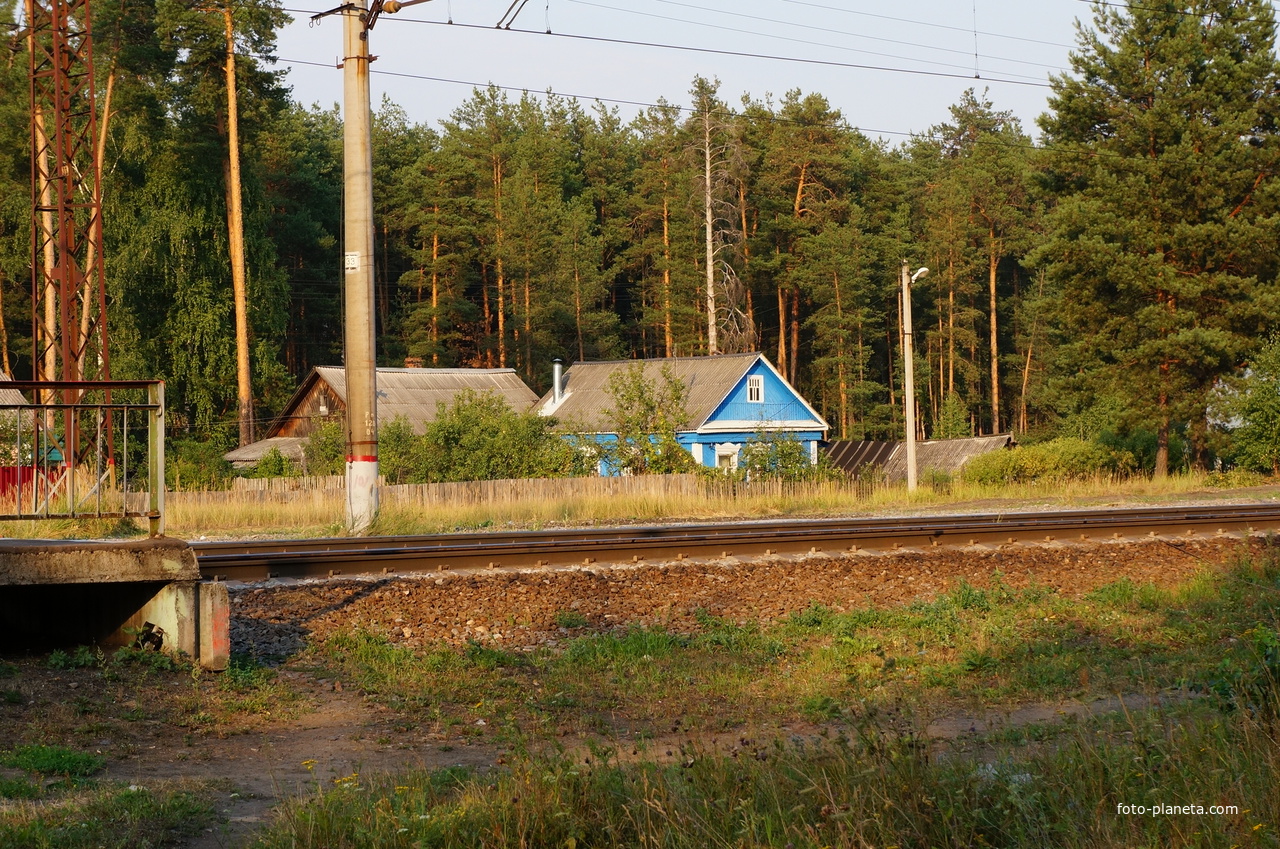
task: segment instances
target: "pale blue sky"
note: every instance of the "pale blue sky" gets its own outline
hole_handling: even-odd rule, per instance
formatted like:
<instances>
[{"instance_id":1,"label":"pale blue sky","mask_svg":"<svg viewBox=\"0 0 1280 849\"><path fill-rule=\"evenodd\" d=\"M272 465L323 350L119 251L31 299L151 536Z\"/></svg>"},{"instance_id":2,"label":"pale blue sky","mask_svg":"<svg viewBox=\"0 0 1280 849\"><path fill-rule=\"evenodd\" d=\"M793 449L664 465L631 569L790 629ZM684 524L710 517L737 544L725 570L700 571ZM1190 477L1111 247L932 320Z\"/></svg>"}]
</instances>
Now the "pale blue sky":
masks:
<instances>
[{"instance_id":1,"label":"pale blue sky","mask_svg":"<svg viewBox=\"0 0 1280 849\"><path fill-rule=\"evenodd\" d=\"M967 87L987 88L996 108L1012 110L1036 136L1035 119L1045 109L1048 75L1066 69L1068 51L1075 43L1075 19L1090 20L1091 7L1080 0L738 0L528 0L510 32L494 29L511 0L435 0L381 18L371 35L374 108L385 92L416 121L437 125L470 94L470 86L394 75L412 75L565 94L651 103L661 97L684 106L694 74L721 79L721 95L735 105L744 91L759 99L795 88L824 94L851 124L893 143L948 118L947 109ZM309 28L306 11L336 7L336 0L285 0L296 21L279 34L280 58L320 63L329 67L285 63L296 100L328 106L341 99L341 72L332 67L341 50L341 19L335 16ZM639 41L940 74L953 77L702 53L566 38L559 35ZM618 105L625 118L636 114L636 106Z\"/></svg>"}]
</instances>

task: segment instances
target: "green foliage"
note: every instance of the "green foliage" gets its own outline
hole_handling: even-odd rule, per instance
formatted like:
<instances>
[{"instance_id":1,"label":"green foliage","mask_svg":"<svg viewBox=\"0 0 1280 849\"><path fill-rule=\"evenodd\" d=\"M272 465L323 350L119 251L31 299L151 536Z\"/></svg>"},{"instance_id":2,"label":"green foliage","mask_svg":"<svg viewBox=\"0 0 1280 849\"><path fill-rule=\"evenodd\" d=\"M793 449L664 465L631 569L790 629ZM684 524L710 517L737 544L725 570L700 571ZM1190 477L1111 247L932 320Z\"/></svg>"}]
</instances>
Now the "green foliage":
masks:
<instances>
[{"instance_id":1,"label":"green foliage","mask_svg":"<svg viewBox=\"0 0 1280 849\"><path fill-rule=\"evenodd\" d=\"M686 406L688 387L664 364L659 375L648 376L644 362L638 362L611 374L605 389L614 405L605 412L617 440L603 443L601 450L605 466L620 473L635 474L671 474L695 471L695 464L690 453L678 443L676 433L687 426L689 416Z\"/></svg>"},{"instance_id":2,"label":"green foliage","mask_svg":"<svg viewBox=\"0 0 1280 849\"><path fill-rule=\"evenodd\" d=\"M252 478L273 478L297 475L300 471L298 466L290 460L284 457L277 447L273 446L267 451L245 476Z\"/></svg>"},{"instance_id":3,"label":"green foliage","mask_svg":"<svg viewBox=\"0 0 1280 849\"><path fill-rule=\"evenodd\" d=\"M1275 628L1259 624L1245 632L1227 656L1208 677L1206 689L1228 707L1235 709L1243 708L1274 718L1280 717L1280 633Z\"/></svg>"},{"instance_id":4,"label":"green foliage","mask_svg":"<svg viewBox=\"0 0 1280 849\"><path fill-rule=\"evenodd\" d=\"M931 435L933 439L955 439L971 437L972 431L967 406L957 393L951 392L944 399L940 413Z\"/></svg>"},{"instance_id":5,"label":"green foliage","mask_svg":"<svg viewBox=\"0 0 1280 849\"><path fill-rule=\"evenodd\" d=\"M1066 437L1062 437L1046 442L987 453L971 459L962 470L962 477L969 482L990 485L1044 481L1082 480L1117 471L1116 457L1097 443Z\"/></svg>"},{"instance_id":6,"label":"green foliage","mask_svg":"<svg viewBox=\"0 0 1280 849\"><path fill-rule=\"evenodd\" d=\"M1082 403L1105 395L1123 400L1122 426L1156 434L1155 474L1169 470L1168 436L1175 425L1186 422L1194 460L1203 460L1208 432L1206 409L1217 381L1247 359L1280 308L1272 245L1280 235L1277 196L1267 164L1280 148L1274 103L1255 92L1273 90L1280 78L1274 43L1274 15L1270 4L1255 0L1215 0L1204 7L1211 14L1169 14L1167 9L1134 4L1121 10L1095 5L1094 31L1081 28L1079 49L1071 54L1073 73L1052 78L1053 94L1041 125L1053 150L1045 180L1061 197L1047 219L1048 233L1030 257L1055 286L1054 327L1065 341L1055 354L1059 392Z\"/></svg>"},{"instance_id":7,"label":"green foliage","mask_svg":"<svg viewBox=\"0 0 1280 849\"><path fill-rule=\"evenodd\" d=\"M1272 335L1254 357L1244 374L1234 381L1223 397L1224 404L1214 412L1227 420L1234 450L1232 459L1246 469L1280 475L1280 336Z\"/></svg>"},{"instance_id":8,"label":"green foliage","mask_svg":"<svg viewBox=\"0 0 1280 849\"><path fill-rule=\"evenodd\" d=\"M588 625L589 621L585 616L578 612L573 610L561 610L556 612L554 619L556 625L561 628L572 629L582 628Z\"/></svg>"},{"instance_id":9,"label":"green foliage","mask_svg":"<svg viewBox=\"0 0 1280 849\"><path fill-rule=\"evenodd\" d=\"M102 658L101 652L95 653L93 649L82 645L69 652L60 649L51 652L46 662L49 668L66 670L81 668L87 668L99 665Z\"/></svg>"},{"instance_id":10,"label":"green foliage","mask_svg":"<svg viewBox=\"0 0 1280 849\"><path fill-rule=\"evenodd\" d=\"M439 405L435 420L428 424L421 438L420 475L425 482L510 479L567 476L577 471L578 455L570 444L554 433L555 419L530 412L517 413L499 396L492 392L478 393L467 391L456 396L451 406Z\"/></svg>"},{"instance_id":11,"label":"green foliage","mask_svg":"<svg viewBox=\"0 0 1280 849\"><path fill-rule=\"evenodd\" d=\"M17 746L8 752L0 752L0 765L11 767L42 775L55 775L70 778L86 778L100 771L105 765L105 758L99 755L75 751L62 746L40 745Z\"/></svg>"},{"instance_id":12,"label":"green foliage","mask_svg":"<svg viewBox=\"0 0 1280 849\"><path fill-rule=\"evenodd\" d=\"M817 463L811 462L808 446L790 434L768 431L757 431L742 448L736 474L740 479L752 481L774 480L787 481L816 481L837 479L842 474L830 462L826 454L819 453Z\"/></svg>"},{"instance_id":13,"label":"green foliage","mask_svg":"<svg viewBox=\"0 0 1280 849\"><path fill-rule=\"evenodd\" d=\"M165 452L165 473L167 486L172 490L185 491L201 491L225 489L234 475L232 465L222 456L229 448L217 440L202 441L186 439L173 441Z\"/></svg>"},{"instance_id":14,"label":"green foliage","mask_svg":"<svg viewBox=\"0 0 1280 849\"><path fill-rule=\"evenodd\" d=\"M343 474L345 470L346 440L344 426L341 422L325 421L313 430L304 446L304 465L307 474L319 476Z\"/></svg>"}]
</instances>

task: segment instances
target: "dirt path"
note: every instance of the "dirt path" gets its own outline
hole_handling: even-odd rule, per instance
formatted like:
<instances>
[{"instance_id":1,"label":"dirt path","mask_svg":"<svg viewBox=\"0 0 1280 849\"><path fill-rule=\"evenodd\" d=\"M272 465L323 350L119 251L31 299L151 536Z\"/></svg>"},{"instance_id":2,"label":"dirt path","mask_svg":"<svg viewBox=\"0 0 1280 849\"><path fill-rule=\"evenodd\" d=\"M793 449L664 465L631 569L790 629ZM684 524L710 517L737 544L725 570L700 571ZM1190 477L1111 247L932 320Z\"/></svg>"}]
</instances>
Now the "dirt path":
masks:
<instances>
[{"instance_id":1,"label":"dirt path","mask_svg":"<svg viewBox=\"0 0 1280 849\"><path fill-rule=\"evenodd\" d=\"M271 583L233 587L233 648L267 658L292 655L308 641L357 627L382 634L396 644L416 648L442 641L458 645L474 640L517 651L560 642L573 633L562 624L570 613L588 629L607 629L632 623L693 631L701 611L741 622L771 622L817 602L835 610L900 604L950 591L961 579L980 587L998 579L1012 587L1040 584L1073 598L1122 577L1168 587L1239 554L1244 542L1226 538L896 552L888 555L770 557L744 562L733 559L563 571L411 577L332 583ZM0 683L20 695L20 703L0 704L0 740L26 742L61 740L78 748L101 751L108 759L107 776L143 786L156 780L193 779L218 782L218 809L227 822L187 844L194 849L242 846L279 801L328 785L340 777L460 764L481 769L500 762L501 745L478 738L445 737L428 726L416 726L356 692L286 667L278 673L300 698L287 712L229 727L192 724L182 718L215 681L185 681L171 674L140 682L111 678L98 668L50 670L40 658L17 661L18 675ZM1037 704L1001 714L933 718L926 734L945 739L993 727L1055 721L1063 716L1145 706L1140 697L1126 697L1123 703ZM650 740L642 756L676 757L685 735L673 734ZM743 746L753 732L701 735L697 744L713 749ZM820 729L798 723L765 732L804 736Z\"/></svg>"}]
</instances>

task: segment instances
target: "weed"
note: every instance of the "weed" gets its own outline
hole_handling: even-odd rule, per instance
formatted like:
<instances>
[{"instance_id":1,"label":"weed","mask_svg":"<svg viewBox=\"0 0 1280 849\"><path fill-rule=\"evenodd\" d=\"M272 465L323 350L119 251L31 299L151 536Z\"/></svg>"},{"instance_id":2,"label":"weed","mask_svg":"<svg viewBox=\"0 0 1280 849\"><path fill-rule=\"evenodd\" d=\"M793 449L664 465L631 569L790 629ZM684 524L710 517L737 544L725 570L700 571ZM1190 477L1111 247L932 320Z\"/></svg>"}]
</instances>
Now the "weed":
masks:
<instances>
[{"instance_id":1,"label":"weed","mask_svg":"<svg viewBox=\"0 0 1280 849\"><path fill-rule=\"evenodd\" d=\"M0 699L4 704L13 705L19 705L23 704L25 700L23 694L18 690L7 689L0 691Z\"/></svg>"},{"instance_id":2,"label":"weed","mask_svg":"<svg viewBox=\"0 0 1280 849\"><path fill-rule=\"evenodd\" d=\"M963 652L961 658L961 666L966 672L977 673L984 673L993 671L1000 666L998 659L989 652L969 649Z\"/></svg>"},{"instance_id":3,"label":"weed","mask_svg":"<svg viewBox=\"0 0 1280 849\"><path fill-rule=\"evenodd\" d=\"M823 721L839 717L843 713L840 703L830 696L826 695L807 696L801 703L801 709L805 716L813 721Z\"/></svg>"},{"instance_id":4,"label":"weed","mask_svg":"<svg viewBox=\"0 0 1280 849\"><path fill-rule=\"evenodd\" d=\"M1187 845L1186 820L1178 817L1128 817L1109 814L1117 804L1151 805L1165 800L1230 799L1239 814L1197 818L1194 845L1269 845L1280 800L1280 751L1244 715L1227 722L1194 714L1153 717L1115 728L1097 724L1061 735L1052 746L1000 753L986 761L959 753L938 759L912 734L896 736L869 727L827 743L745 743L746 751L723 755L683 747L676 765L615 762L607 750L592 751L591 763L565 758L521 758L503 769L481 774L458 770L361 779L358 787L331 788L284 805L274 823L257 838L262 849L311 849L350 845L467 847L616 845L698 849L708 846L1050 846Z\"/></svg>"},{"instance_id":5,"label":"weed","mask_svg":"<svg viewBox=\"0 0 1280 849\"><path fill-rule=\"evenodd\" d=\"M93 667L99 665L101 657L101 652L96 653L87 646L82 645L69 652L62 650L54 650L48 657L47 664L50 669L65 670Z\"/></svg>"},{"instance_id":6,"label":"weed","mask_svg":"<svg viewBox=\"0 0 1280 849\"><path fill-rule=\"evenodd\" d=\"M15 800L24 799L28 800L38 798L40 794L40 788L25 778L0 778L0 799L8 799Z\"/></svg>"},{"instance_id":7,"label":"weed","mask_svg":"<svg viewBox=\"0 0 1280 849\"><path fill-rule=\"evenodd\" d=\"M789 622L794 626L802 628L821 629L827 627L833 618L833 610L815 601L810 601L809 606L801 611L793 612L789 618Z\"/></svg>"},{"instance_id":8,"label":"weed","mask_svg":"<svg viewBox=\"0 0 1280 849\"><path fill-rule=\"evenodd\" d=\"M950 595L950 601L956 608L964 610L989 611L991 607L990 599L985 591L972 587L966 580L961 579L958 586Z\"/></svg>"},{"instance_id":9,"label":"weed","mask_svg":"<svg viewBox=\"0 0 1280 849\"><path fill-rule=\"evenodd\" d=\"M493 670L499 668L520 666L524 664L524 659L512 653L489 647L475 641L469 641L464 652L464 658L468 664L477 668L487 670Z\"/></svg>"},{"instance_id":10,"label":"weed","mask_svg":"<svg viewBox=\"0 0 1280 849\"><path fill-rule=\"evenodd\" d=\"M190 671L191 665L186 658L180 658L165 652L143 647L126 646L117 649L111 658L111 664L118 668L126 666L161 672Z\"/></svg>"},{"instance_id":11,"label":"weed","mask_svg":"<svg viewBox=\"0 0 1280 849\"><path fill-rule=\"evenodd\" d=\"M554 622L558 627L568 629L575 629L584 627L589 624L589 620L582 614L577 611L571 610L560 610L555 613L554 618Z\"/></svg>"},{"instance_id":12,"label":"weed","mask_svg":"<svg viewBox=\"0 0 1280 849\"><path fill-rule=\"evenodd\" d=\"M4 661L0 661L0 678L16 677L19 668L15 665Z\"/></svg>"},{"instance_id":13,"label":"weed","mask_svg":"<svg viewBox=\"0 0 1280 849\"><path fill-rule=\"evenodd\" d=\"M97 772L105 765L105 759L98 755L79 752L61 746L51 745L29 745L17 747L7 752L0 752L0 765L6 766L44 775L57 775L72 778L85 778Z\"/></svg>"},{"instance_id":14,"label":"weed","mask_svg":"<svg viewBox=\"0 0 1280 849\"><path fill-rule=\"evenodd\" d=\"M52 849L89 849L93 847L111 847L115 849L151 849L182 844L192 836L201 833L214 819L214 811L209 799L211 791L204 787L158 784L152 788L111 784L72 795L54 805L22 805L9 808L0 815L0 846L45 847Z\"/></svg>"}]
</instances>

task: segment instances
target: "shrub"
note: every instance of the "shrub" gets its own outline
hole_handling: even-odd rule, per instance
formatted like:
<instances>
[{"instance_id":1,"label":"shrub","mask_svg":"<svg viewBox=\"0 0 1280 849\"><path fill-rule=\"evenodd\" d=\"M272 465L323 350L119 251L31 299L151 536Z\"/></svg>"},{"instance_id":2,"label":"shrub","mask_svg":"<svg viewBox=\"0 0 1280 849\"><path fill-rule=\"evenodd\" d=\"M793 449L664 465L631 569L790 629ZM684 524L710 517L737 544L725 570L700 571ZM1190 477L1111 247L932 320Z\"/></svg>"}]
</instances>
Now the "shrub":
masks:
<instances>
[{"instance_id":1,"label":"shrub","mask_svg":"<svg viewBox=\"0 0 1280 849\"><path fill-rule=\"evenodd\" d=\"M217 441L175 440L166 449L165 465L166 485L172 490L180 491L225 489L234 475L234 468L223 456L228 447Z\"/></svg>"},{"instance_id":2,"label":"shrub","mask_svg":"<svg viewBox=\"0 0 1280 849\"><path fill-rule=\"evenodd\" d=\"M346 444L345 428L343 422L331 421L322 424L313 431L304 446L304 470L306 474L319 476L344 474L345 468Z\"/></svg>"},{"instance_id":3,"label":"shrub","mask_svg":"<svg viewBox=\"0 0 1280 849\"><path fill-rule=\"evenodd\" d=\"M739 460L737 476L746 480L766 480L799 481L827 480L840 475L839 471L834 468L825 454L820 454L817 463L812 463L807 445L788 434L757 431L743 448Z\"/></svg>"},{"instance_id":4,"label":"shrub","mask_svg":"<svg viewBox=\"0 0 1280 849\"><path fill-rule=\"evenodd\" d=\"M989 453L972 459L963 469L962 476L967 482L991 485L1040 481L1058 481L1088 479L1103 473L1117 471L1118 458L1101 445L1072 437L1064 437L1042 443Z\"/></svg>"}]
</instances>

